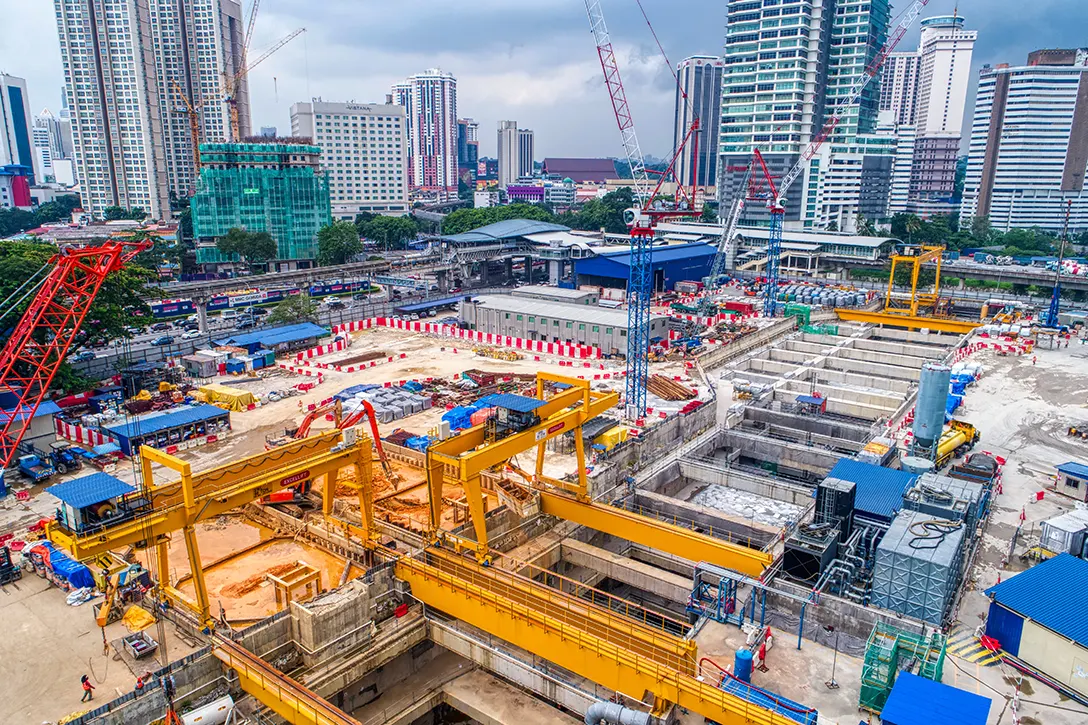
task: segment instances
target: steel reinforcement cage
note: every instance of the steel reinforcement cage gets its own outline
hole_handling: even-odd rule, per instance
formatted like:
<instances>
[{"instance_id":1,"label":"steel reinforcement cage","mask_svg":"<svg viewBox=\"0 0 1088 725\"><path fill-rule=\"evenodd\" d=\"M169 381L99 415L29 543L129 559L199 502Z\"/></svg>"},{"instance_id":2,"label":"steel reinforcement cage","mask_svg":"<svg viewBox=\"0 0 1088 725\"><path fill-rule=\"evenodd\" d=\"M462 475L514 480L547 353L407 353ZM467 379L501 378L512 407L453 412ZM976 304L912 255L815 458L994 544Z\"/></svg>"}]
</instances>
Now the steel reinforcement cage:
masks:
<instances>
[{"instance_id":1,"label":"steel reinforcement cage","mask_svg":"<svg viewBox=\"0 0 1088 725\"><path fill-rule=\"evenodd\" d=\"M202 264L238 261L220 253L212 244L234 227L270 233L276 241L280 260L314 259L317 255L317 230L332 221L328 180L318 167L320 147L302 144L221 143L201 145L202 169L196 193L191 202L194 236L198 241L197 262Z\"/></svg>"}]
</instances>

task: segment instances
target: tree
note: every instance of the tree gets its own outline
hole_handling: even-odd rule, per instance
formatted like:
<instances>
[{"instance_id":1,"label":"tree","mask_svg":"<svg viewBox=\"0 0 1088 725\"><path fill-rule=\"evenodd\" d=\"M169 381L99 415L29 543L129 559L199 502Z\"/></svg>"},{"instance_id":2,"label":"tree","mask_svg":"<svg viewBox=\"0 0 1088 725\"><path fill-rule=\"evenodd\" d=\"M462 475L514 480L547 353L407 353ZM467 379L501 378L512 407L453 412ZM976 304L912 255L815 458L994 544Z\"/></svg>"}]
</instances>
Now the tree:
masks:
<instances>
[{"instance_id":1,"label":"tree","mask_svg":"<svg viewBox=\"0 0 1088 725\"><path fill-rule=\"evenodd\" d=\"M501 221L512 219L525 219L549 222L555 222L555 216L545 207L535 204L515 203L504 206L498 206L475 209L458 209L446 216L442 222L443 233L448 235L461 233Z\"/></svg>"},{"instance_id":2,"label":"tree","mask_svg":"<svg viewBox=\"0 0 1088 725\"><path fill-rule=\"evenodd\" d=\"M719 219L718 215L717 202L706 201L703 206L699 221L706 223L716 223Z\"/></svg>"},{"instance_id":3,"label":"tree","mask_svg":"<svg viewBox=\"0 0 1088 725\"><path fill-rule=\"evenodd\" d=\"M559 216L558 222L575 229L596 231L602 229L609 233L620 234L628 232L628 228L623 213L634 205L634 195L631 187L622 187L614 192L610 192L600 199L592 199L586 202L579 212L568 212Z\"/></svg>"},{"instance_id":4,"label":"tree","mask_svg":"<svg viewBox=\"0 0 1088 725\"><path fill-rule=\"evenodd\" d=\"M278 251L277 244L271 235L266 232L251 232L238 227L228 230L227 234L216 241L217 250L226 255L237 255L252 269L254 265L261 265L276 258Z\"/></svg>"},{"instance_id":5,"label":"tree","mask_svg":"<svg viewBox=\"0 0 1088 725\"><path fill-rule=\"evenodd\" d=\"M394 217L388 216L377 216L369 222L363 225L362 234L368 239L374 242L379 242L392 248L405 248L408 242L415 239L419 232L419 227L415 219L409 216Z\"/></svg>"},{"instance_id":6,"label":"tree","mask_svg":"<svg viewBox=\"0 0 1088 725\"><path fill-rule=\"evenodd\" d=\"M128 210L119 206L111 206L104 209L103 216L106 221L126 220L139 221L143 221L147 216L146 211L140 207L134 207Z\"/></svg>"},{"instance_id":7,"label":"tree","mask_svg":"<svg viewBox=\"0 0 1088 725\"><path fill-rule=\"evenodd\" d=\"M67 194L56 197L53 201L43 204L33 211L21 209L0 209L0 237L10 236L36 228L45 224L63 221L69 218L73 209L80 207L80 196L73 194Z\"/></svg>"},{"instance_id":8,"label":"tree","mask_svg":"<svg viewBox=\"0 0 1088 725\"><path fill-rule=\"evenodd\" d=\"M362 251L363 247L359 237L359 231L354 223L346 221L337 221L323 227L317 233L318 247L318 263L323 266L330 266L343 264Z\"/></svg>"},{"instance_id":9,"label":"tree","mask_svg":"<svg viewBox=\"0 0 1088 725\"><path fill-rule=\"evenodd\" d=\"M368 212L361 212L356 215L354 222L359 232L360 236L363 236L363 226L367 223L374 219L378 215Z\"/></svg>"},{"instance_id":10,"label":"tree","mask_svg":"<svg viewBox=\"0 0 1088 725\"><path fill-rule=\"evenodd\" d=\"M831 232L839 232L839 227L837 221L833 220L826 226L826 231Z\"/></svg>"},{"instance_id":11,"label":"tree","mask_svg":"<svg viewBox=\"0 0 1088 725\"><path fill-rule=\"evenodd\" d=\"M913 235L922 228L922 223L918 216L910 215L910 218L906 220L904 227L907 233L909 243L913 243Z\"/></svg>"},{"instance_id":12,"label":"tree","mask_svg":"<svg viewBox=\"0 0 1088 725\"><path fill-rule=\"evenodd\" d=\"M988 215L978 215L972 219L970 227L970 234L980 245L988 245L993 239L994 230L991 225Z\"/></svg>"},{"instance_id":13,"label":"tree","mask_svg":"<svg viewBox=\"0 0 1088 725\"><path fill-rule=\"evenodd\" d=\"M870 220L866 218L864 214L858 213L855 218L855 222L858 235L867 236L871 236L875 234L875 230L874 226Z\"/></svg>"},{"instance_id":14,"label":"tree","mask_svg":"<svg viewBox=\"0 0 1088 725\"><path fill-rule=\"evenodd\" d=\"M274 307L266 320L270 324L292 323L306 321L315 321L317 317L317 305L306 292L296 295L288 296Z\"/></svg>"}]
</instances>

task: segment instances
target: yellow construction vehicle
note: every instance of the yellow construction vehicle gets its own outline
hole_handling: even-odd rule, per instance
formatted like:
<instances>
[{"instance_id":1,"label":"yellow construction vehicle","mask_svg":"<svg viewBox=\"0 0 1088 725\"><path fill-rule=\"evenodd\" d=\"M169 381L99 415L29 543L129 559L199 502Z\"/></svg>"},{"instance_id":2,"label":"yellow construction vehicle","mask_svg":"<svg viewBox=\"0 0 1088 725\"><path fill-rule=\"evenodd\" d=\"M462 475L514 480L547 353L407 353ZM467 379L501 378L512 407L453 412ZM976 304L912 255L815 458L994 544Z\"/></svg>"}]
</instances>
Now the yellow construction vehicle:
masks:
<instances>
[{"instance_id":1,"label":"yellow construction vehicle","mask_svg":"<svg viewBox=\"0 0 1088 725\"><path fill-rule=\"evenodd\" d=\"M341 469L354 468L361 510L371 508L371 440L354 429L328 432L195 474L188 462L148 446L141 447L142 485L138 491L109 501L109 516L94 521L81 513L49 522L46 528L47 539L79 560L93 559L108 552L130 546L140 549L155 548L160 593L168 603L183 605L194 612L209 631L214 626L195 533L195 525L282 489L324 479L324 511L331 514L336 480ZM171 585L167 544L171 534L181 531L184 537L196 597L192 600ZM154 481L153 463L179 474L180 478L164 482Z\"/></svg>"},{"instance_id":2,"label":"yellow construction vehicle","mask_svg":"<svg viewBox=\"0 0 1088 725\"><path fill-rule=\"evenodd\" d=\"M938 442L937 453L934 463L936 469L940 469L954 457L963 453L970 449L979 438L979 432L972 424L961 421L951 420L948 428L942 435Z\"/></svg>"}]
</instances>

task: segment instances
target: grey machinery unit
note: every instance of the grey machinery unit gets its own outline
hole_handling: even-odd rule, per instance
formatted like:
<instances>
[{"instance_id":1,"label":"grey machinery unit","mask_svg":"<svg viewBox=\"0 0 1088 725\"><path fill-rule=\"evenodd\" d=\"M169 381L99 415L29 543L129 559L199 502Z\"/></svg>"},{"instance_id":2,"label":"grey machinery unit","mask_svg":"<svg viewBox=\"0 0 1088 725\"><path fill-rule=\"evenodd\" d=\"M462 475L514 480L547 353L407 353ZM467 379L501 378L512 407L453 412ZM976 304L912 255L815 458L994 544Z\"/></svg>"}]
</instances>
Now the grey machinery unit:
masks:
<instances>
[{"instance_id":1,"label":"grey machinery unit","mask_svg":"<svg viewBox=\"0 0 1088 725\"><path fill-rule=\"evenodd\" d=\"M807 583L814 583L831 562L839 555L839 544L847 541L853 530L853 518L856 489L855 483L834 478L826 478L818 488L813 524L800 526L786 541L783 562L783 569L787 575L796 580Z\"/></svg>"},{"instance_id":2,"label":"grey machinery unit","mask_svg":"<svg viewBox=\"0 0 1088 725\"><path fill-rule=\"evenodd\" d=\"M925 473L920 476L913 486L904 493L904 509L915 511L946 519L963 521L972 530L977 522L979 514L979 504L983 491L982 483L958 479L934 473Z\"/></svg>"},{"instance_id":3,"label":"grey machinery unit","mask_svg":"<svg viewBox=\"0 0 1088 725\"><path fill-rule=\"evenodd\" d=\"M914 450L916 454L931 458L944 429L946 407L951 375L951 368L943 363L927 362L921 367L914 421L912 429L914 437Z\"/></svg>"},{"instance_id":4,"label":"grey machinery unit","mask_svg":"<svg viewBox=\"0 0 1088 725\"><path fill-rule=\"evenodd\" d=\"M962 522L940 519L924 513L909 511L900 511L877 547L872 582L871 604L939 626L943 624L957 589L960 577L965 543L965 528Z\"/></svg>"}]
</instances>

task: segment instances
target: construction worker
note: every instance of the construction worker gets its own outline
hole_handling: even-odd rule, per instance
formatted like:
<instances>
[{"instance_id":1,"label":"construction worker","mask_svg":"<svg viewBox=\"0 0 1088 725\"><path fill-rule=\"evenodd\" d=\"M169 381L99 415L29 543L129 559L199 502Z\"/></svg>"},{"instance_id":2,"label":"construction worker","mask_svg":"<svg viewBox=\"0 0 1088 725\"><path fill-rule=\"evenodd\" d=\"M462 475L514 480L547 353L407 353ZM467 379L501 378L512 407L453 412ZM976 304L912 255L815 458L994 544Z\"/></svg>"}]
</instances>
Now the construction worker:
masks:
<instances>
[{"instance_id":1,"label":"construction worker","mask_svg":"<svg viewBox=\"0 0 1088 725\"><path fill-rule=\"evenodd\" d=\"M1036 359L1037 359L1035 355L1033 355L1032 360L1033 367L1036 363Z\"/></svg>"},{"instance_id":2,"label":"construction worker","mask_svg":"<svg viewBox=\"0 0 1088 725\"><path fill-rule=\"evenodd\" d=\"M93 693L94 687L90 682L88 675L84 674L81 678L81 684L83 691L83 695L80 702L85 702L93 700Z\"/></svg>"}]
</instances>

